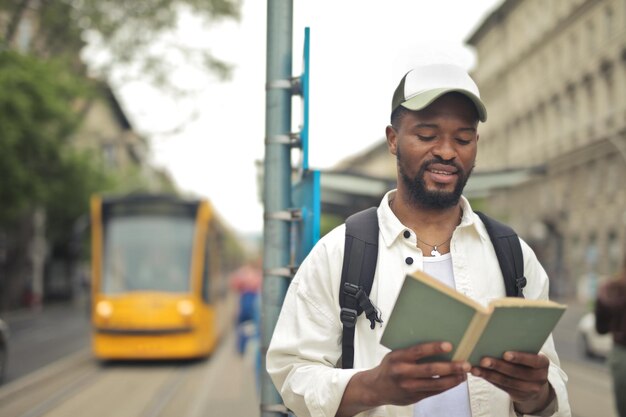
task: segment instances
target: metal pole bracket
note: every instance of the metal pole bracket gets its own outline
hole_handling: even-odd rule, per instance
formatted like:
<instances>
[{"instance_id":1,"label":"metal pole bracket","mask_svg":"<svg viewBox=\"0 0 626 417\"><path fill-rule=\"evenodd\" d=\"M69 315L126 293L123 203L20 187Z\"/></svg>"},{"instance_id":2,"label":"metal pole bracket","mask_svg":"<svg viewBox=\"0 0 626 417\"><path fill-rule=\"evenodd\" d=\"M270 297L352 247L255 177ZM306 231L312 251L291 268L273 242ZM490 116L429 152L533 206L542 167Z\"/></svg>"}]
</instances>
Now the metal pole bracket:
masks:
<instances>
[{"instance_id":1,"label":"metal pole bracket","mask_svg":"<svg viewBox=\"0 0 626 417\"><path fill-rule=\"evenodd\" d=\"M272 268L265 269L264 272L266 275L277 276L289 278L293 278L299 267L294 265L289 265L284 267Z\"/></svg>"},{"instance_id":2,"label":"metal pole bracket","mask_svg":"<svg viewBox=\"0 0 626 417\"><path fill-rule=\"evenodd\" d=\"M287 79L271 80L267 82L265 87L266 91L273 90L289 90L292 95L302 95L301 76L297 76Z\"/></svg>"},{"instance_id":3,"label":"metal pole bracket","mask_svg":"<svg viewBox=\"0 0 626 417\"><path fill-rule=\"evenodd\" d=\"M297 148L301 147L302 141L301 143L300 132L293 132L288 135L277 135L266 137L265 142L266 145L276 144L285 145L292 147Z\"/></svg>"},{"instance_id":4,"label":"metal pole bracket","mask_svg":"<svg viewBox=\"0 0 626 417\"><path fill-rule=\"evenodd\" d=\"M296 222L302 220L302 210L299 208L291 208L293 209L288 209L280 211L270 212L266 212L264 216L265 219L279 220Z\"/></svg>"}]
</instances>

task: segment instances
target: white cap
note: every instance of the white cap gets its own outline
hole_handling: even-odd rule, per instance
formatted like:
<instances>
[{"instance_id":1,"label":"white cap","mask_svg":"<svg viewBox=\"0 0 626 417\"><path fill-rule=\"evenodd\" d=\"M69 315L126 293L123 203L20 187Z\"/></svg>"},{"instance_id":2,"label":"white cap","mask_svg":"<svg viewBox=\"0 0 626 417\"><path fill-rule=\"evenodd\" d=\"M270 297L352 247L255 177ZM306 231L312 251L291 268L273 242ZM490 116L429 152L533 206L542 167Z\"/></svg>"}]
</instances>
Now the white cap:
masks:
<instances>
[{"instance_id":1,"label":"white cap","mask_svg":"<svg viewBox=\"0 0 626 417\"><path fill-rule=\"evenodd\" d=\"M392 101L392 112L401 105L410 110L421 110L443 95L452 92L458 92L470 98L476 107L480 121L485 122L487 118L487 111L480 98L480 94L477 86L464 68L453 64L431 64L417 67L411 70L403 77L394 93Z\"/></svg>"}]
</instances>

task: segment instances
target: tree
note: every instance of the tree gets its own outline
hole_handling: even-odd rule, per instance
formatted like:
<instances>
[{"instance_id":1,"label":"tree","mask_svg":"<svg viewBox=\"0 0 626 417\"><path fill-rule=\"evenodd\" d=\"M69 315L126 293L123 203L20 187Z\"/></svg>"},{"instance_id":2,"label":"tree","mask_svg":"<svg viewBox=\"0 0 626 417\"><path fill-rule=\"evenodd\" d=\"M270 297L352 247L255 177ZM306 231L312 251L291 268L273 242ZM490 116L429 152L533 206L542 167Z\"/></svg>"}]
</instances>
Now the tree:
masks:
<instances>
[{"instance_id":1,"label":"tree","mask_svg":"<svg viewBox=\"0 0 626 417\"><path fill-rule=\"evenodd\" d=\"M208 47L193 48L163 37L177 28L179 14L187 12L203 20L207 26L217 21L240 18L240 0L150 0L134 1L111 0L0 0L0 13L5 12L8 22L3 39L4 45L13 45L18 27L30 8L37 7L38 25L31 44L32 52L39 56L71 56L76 58L87 40L98 49L106 51L106 58L95 63L96 68L106 79L114 68L130 76L149 76L155 85L165 88L173 88L167 77L171 65L163 57L174 51L189 64L201 67L223 79L231 74L232 66L214 56ZM161 40L156 48L156 40Z\"/></svg>"},{"instance_id":2,"label":"tree","mask_svg":"<svg viewBox=\"0 0 626 417\"><path fill-rule=\"evenodd\" d=\"M138 74L164 89L172 87L167 78L168 65L163 48L175 49L190 63L199 65L221 78L228 77L232 67L211 54L209 47L191 48L173 43L162 42L165 35L176 27L180 13L189 12L204 19L207 24L226 18L239 19L240 0L0 0L0 161L0 253L10 253L0 259L0 309L12 295L19 294L21 282L10 282L4 279L11 271L10 262L18 263L28 257L32 225L45 218L45 233L52 248L67 248L74 222L87 211L89 194L121 185L138 187L143 186L139 175L131 175L119 182L119 175L108 175L94 157L77 151L70 143L72 135L81 122L81 103L88 103L97 93L88 77L80 55L87 41L106 52L106 59L98 61L96 68L102 78L108 79L113 70L129 75ZM34 275L26 266L14 265L18 276ZM160 47L155 47L155 39L161 39Z\"/></svg>"},{"instance_id":3,"label":"tree","mask_svg":"<svg viewBox=\"0 0 626 417\"><path fill-rule=\"evenodd\" d=\"M68 174L89 168L76 162L80 159L60 150L80 120L75 104L77 97L87 94L85 71L79 55L87 39L107 51L108 59L100 63L99 68L105 79L114 68L149 76L155 84L167 89L168 64L163 58L163 48L175 48L192 63L203 66L221 78L229 77L231 66L213 56L209 48L195 49L176 44L162 44L158 51L154 46L155 39L176 28L180 13L187 11L205 20L207 24L224 19L238 19L240 15L240 0L149 0L135 1L111 0L0 0L0 17L7 23L0 35L0 123L3 133L0 143L0 201L5 202L0 207L0 225L6 225L30 206L49 203L51 193L58 194L59 190L54 191L40 179L60 178L55 174L62 173ZM28 38L27 50L30 56L22 56L6 50L16 46L18 38ZM21 24L29 22L24 33L19 37ZM82 177L94 179L101 175L92 173Z\"/></svg>"},{"instance_id":4,"label":"tree","mask_svg":"<svg viewBox=\"0 0 626 417\"><path fill-rule=\"evenodd\" d=\"M45 60L5 50L0 52L0 124L2 131L0 138L0 179L0 237L3 242L2 250L9 254L0 263L0 282L3 295L0 305L15 305L15 297L20 295L25 286L19 277L31 276L36 275L28 261L33 257L33 241L42 242L44 232L53 248L60 242L67 242L71 234L73 221L88 207L89 194L106 186L110 182L94 158L79 153L67 142L80 123L80 112L76 105L94 93L85 80L74 76L63 60ZM43 251L38 249L38 266L42 263ZM8 280L7 276L18 277L18 280Z\"/></svg>"},{"instance_id":5,"label":"tree","mask_svg":"<svg viewBox=\"0 0 626 417\"><path fill-rule=\"evenodd\" d=\"M79 116L74 105L76 98L90 94L87 84L72 76L60 61L46 61L9 51L0 52L0 124L2 131L0 142L0 198L0 227L8 227L23 213L35 206L45 206L55 198L56 191L55 183L65 184L73 174L86 179L92 177L92 166L78 165L76 157L64 146L79 122ZM83 173L74 172L80 167Z\"/></svg>"}]
</instances>

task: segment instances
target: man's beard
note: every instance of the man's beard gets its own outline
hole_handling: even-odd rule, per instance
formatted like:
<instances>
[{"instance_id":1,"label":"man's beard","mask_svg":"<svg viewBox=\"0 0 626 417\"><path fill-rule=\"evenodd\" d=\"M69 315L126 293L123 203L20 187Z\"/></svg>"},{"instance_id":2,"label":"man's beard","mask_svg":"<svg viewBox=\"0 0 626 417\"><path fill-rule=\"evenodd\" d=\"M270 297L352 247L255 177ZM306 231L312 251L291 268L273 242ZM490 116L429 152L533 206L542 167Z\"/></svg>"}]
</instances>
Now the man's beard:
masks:
<instances>
[{"instance_id":1,"label":"man's beard","mask_svg":"<svg viewBox=\"0 0 626 417\"><path fill-rule=\"evenodd\" d=\"M410 178L405 172L399 149L397 155L397 163L399 168L400 178L402 182L408 191L409 203L415 207L430 209L445 209L453 207L458 204L460 197L472 171L473 167L466 173L460 165L453 161L445 161L438 157L425 162L422 165L414 178ZM435 163L448 165L456 168L457 181L453 191L428 190L424 180L425 173L430 166Z\"/></svg>"}]
</instances>

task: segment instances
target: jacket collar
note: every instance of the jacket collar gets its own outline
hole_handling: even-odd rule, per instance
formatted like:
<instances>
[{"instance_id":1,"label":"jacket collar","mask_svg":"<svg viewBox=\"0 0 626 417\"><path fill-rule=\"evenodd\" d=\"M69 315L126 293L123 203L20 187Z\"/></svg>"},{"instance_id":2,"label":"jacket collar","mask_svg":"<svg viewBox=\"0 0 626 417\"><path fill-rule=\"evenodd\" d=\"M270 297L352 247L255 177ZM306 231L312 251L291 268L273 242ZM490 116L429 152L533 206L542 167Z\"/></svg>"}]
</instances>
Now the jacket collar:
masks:
<instances>
[{"instance_id":1,"label":"jacket collar","mask_svg":"<svg viewBox=\"0 0 626 417\"><path fill-rule=\"evenodd\" d=\"M402 224L391 209L389 203L395 197L396 189L386 192L377 210L378 214L380 231L386 246L389 247L409 228ZM484 226L477 215L473 211L467 199L462 195L460 200L462 211L462 218L460 223L456 228L467 228L474 229L482 239L490 240Z\"/></svg>"}]
</instances>

